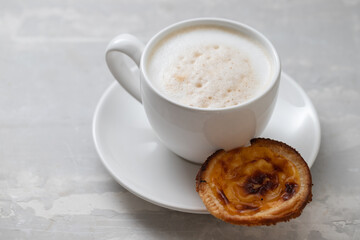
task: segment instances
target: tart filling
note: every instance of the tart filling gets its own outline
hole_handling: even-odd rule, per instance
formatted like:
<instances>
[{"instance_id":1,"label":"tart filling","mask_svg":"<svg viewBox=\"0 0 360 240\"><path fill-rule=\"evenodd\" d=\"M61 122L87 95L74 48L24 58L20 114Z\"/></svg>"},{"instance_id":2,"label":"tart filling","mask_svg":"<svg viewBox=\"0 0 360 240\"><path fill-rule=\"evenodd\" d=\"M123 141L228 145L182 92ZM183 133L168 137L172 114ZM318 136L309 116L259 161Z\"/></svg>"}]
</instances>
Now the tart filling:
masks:
<instances>
[{"instance_id":1,"label":"tart filling","mask_svg":"<svg viewBox=\"0 0 360 240\"><path fill-rule=\"evenodd\" d=\"M197 190L210 213L223 220L237 224L253 225L274 224L279 221L284 221L300 215L302 210L311 199L311 176L308 166L299 154L294 149L283 143L268 139L252 139L250 147L242 147L226 152L222 150L218 151L213 155L204 163L197 176Z\"/></svg>"}]
</instances>

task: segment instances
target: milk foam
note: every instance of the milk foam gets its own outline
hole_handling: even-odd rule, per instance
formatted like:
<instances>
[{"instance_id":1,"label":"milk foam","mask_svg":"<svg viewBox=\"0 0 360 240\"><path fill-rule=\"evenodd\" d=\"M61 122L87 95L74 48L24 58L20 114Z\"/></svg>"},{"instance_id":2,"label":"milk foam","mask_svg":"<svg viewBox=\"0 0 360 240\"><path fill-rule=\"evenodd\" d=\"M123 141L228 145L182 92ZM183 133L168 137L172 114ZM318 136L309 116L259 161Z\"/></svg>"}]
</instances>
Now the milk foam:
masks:
<instances>
[{"instance_id":1,"label":"milk foam","mask_svg":"<svg viewBox=\"0 0 360 240\"><path fill-rule=\"evenodd\" d=\"M270 61L264 49L258 45L255 41L237 32L225 28L204 26L202 27L192 27L174 33L161 41L155 48L149 59L147 69L148 75L152 82L164 95L178 103L189 106L193 106L203 108L220 108L232 106L246 101L252 98L262 91L271 74L271 68Z\"/></svg>"}]
</instances>

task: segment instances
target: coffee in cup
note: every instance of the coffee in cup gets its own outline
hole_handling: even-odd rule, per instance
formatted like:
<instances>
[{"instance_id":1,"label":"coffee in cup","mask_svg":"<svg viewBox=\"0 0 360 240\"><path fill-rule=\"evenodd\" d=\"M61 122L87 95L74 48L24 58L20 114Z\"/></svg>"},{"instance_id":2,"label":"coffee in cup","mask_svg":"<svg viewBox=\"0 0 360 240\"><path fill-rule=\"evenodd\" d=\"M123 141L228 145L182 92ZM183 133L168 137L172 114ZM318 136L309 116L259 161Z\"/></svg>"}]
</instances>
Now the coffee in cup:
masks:
<instances>
[{"instance_id":1,"label":"coffee in cup","mask_svg":"<svg viewBox=\"0 0 360 240\"><path fill-rule=\"evenodd\" d=\"M192 107L205 108L225 108L243 103L257 95L263 90L265 85L269 82L271 75L271 63L267 52L258 42L255 38L252 38L242 33L226 27L203 25L205 26L193 26L181 29L172 33L160 41L154 46L147 62L146 70L149 78L157 89L170 99L180 104Z\"/></svg>"}]
</instances>

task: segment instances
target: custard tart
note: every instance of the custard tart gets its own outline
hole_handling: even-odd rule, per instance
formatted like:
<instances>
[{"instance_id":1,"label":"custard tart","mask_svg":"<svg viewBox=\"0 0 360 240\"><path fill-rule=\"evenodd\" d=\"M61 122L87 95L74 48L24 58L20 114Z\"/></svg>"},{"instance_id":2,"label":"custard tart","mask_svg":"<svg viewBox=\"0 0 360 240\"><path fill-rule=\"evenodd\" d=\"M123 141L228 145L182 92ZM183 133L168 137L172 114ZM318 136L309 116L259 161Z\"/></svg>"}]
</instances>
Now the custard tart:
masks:
<instances>
[{"instance_id":1,"label":"custard tart","mask_svg":"<svg viewBox=\"0 0 360 240\"><path fill-rule=\"evenodd\" d=\"M281 221L286 221L299 216L306 205L312 198L312 191L311 193L312 181L310 171L308 166L301 156L296 150L284 143L269 139L257 138L251 140L251 145L247 147L241 147L229 151L219 150L209 157L199 170L196 179L196 189L209 212L216 217L226 222L241 225L247 225L251 226L260 225L271 225Z\"/></svg>"}]
</instances>

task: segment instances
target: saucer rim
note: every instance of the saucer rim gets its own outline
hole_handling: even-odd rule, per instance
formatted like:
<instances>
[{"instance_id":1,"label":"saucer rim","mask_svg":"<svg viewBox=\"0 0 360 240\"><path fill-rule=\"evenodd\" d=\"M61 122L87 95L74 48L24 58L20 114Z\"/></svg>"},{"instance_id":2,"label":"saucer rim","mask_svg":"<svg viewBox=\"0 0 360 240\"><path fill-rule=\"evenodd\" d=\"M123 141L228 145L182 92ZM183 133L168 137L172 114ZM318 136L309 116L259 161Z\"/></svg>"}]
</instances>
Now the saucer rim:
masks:
<instances>
[{"instance_id":1,"label":"saucer rim","mask_svg":"<svg viewBox=\"0 0 360 240\"><path fill-rule=\"evenodd\" d=\"M315 124L315 132L316 130L315 136L318 138L314 140L315 144L313 151L308 160L309 161L306 161L310 169L315 161L320 149L321 141L321 129L320 120L317 112L310 98L306 93L304 89L301 87L299 83L295 81L292 77L287 74L283 72L282 71L281 75L286 78L291 84L295 86L298 91L301 95L306 104L311 110L309 114L312 118Z\"/></svg>"},{"instance_id":2,"label":"saucer rim","mask_svg":"<svg viewBox=\"0 0 360 240\"><path fill-rule=\"evenodd\" d=\"M97 104L93 117L92 130L93 139L95 146L97 152L99 156L102 163L110 174L120 185L133 194L138 197L155 205L160 206L165 208L182 212L200 214L209 214L205 207L204 209L192 208L188 206L180 206L179 204L176 206L171 205L171 203L158 199L154 196L151 198L136 191L130 186L117 177L114 169L105 158L99 142L99 137L97 133L97 127L99 119L99 113L104 105L104 103L110 95L110 93L118 84L115 80L104 92L101 97ZM302 87L291 77L287 73L281 72L281 82L282 78L286 78L289 83L293 85L300 94L302 99L305 101L305 105L310 109L309 114L312 118L315 128L315 135L316 139L314 141L315 145L311 154L307 162L310 168L311 168L316 159L320 148L321 140L321 132L320 121L316 110L311 100Z\"/></svg>"}]
</instances>

